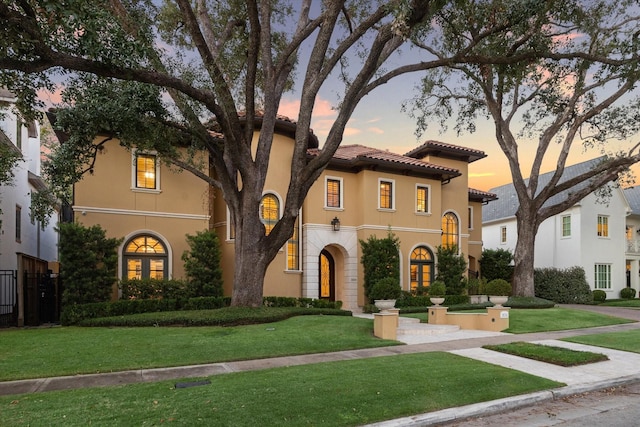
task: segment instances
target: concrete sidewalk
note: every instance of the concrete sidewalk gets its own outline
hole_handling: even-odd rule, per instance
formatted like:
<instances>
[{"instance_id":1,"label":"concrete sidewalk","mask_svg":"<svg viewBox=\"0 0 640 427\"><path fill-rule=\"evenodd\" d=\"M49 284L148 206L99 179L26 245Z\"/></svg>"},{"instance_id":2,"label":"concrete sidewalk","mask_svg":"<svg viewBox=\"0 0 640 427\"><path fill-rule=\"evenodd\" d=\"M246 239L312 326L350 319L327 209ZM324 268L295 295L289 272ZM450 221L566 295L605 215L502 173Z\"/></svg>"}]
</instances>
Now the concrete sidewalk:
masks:
<instances>
[{"instance_id":1,"label":"concrete sidewalk","mask_svg":"<svg viewBox=\"0 0 640 427\"><path fill-rule=\"evenodd\" d=\"M640 329L640 310L609 307L585 306L563 306L563 307L594 311L636 321L636 323L575 330L525 334L488 333L481 331L464 331L432 336L424 335L419 343L412 342L408 345L254 360L108 373L0 382L0 395L18 394L93 387L97 387L190 378L200 378L228 373L336 361L438 351L446 351L565 383L566 387L549 391L535 393L455 408L380 423L376 426L412 426L437 424L479 415L484 415L570 395L640 381L640 354L625 352L556 341L561 338L582 335ZM482 349L482 345L507 343L516 341L528 341L607 354L610 360L594 364L565 368Z\"/></svg>"}]
</instances>

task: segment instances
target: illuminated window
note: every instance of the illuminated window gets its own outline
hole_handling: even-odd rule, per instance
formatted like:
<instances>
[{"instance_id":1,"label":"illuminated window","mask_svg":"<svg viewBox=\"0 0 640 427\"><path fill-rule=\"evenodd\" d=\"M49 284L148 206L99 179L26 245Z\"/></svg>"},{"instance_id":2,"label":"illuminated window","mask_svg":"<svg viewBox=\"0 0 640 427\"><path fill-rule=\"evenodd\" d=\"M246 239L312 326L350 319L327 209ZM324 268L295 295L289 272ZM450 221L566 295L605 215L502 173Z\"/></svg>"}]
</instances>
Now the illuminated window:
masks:
<instances>
[{"instance_id":1,"label":"illuminated window","mask_svg":"<svg viewBox=\"0 0 640 427\"><path fill-rule=\"evenodd\" d=\"M332 178L326 177L326 207L331 208L342 208L342 180L337 178Z\"/></svg>"},{"instance_id":2,"label":"illuminated window","mask_svg":"<svg viewBox=\"0 0 640 427\"><path fill-rule=\"evenodd\" d=\"M260 218L265 227L266 235L269 235L271 231L279 219L280 211L280 205L279 200L276 195L270 193L263 195L260 205Z\"/></svg>"},{"instance_id":3,"label":"illuminated window","mask_svg":"<svg viewBox=\"0 0 640 427\"><path fill-rule=\"evenodd\" d=\"M569 215L565 215L567 216L562 216L562 237L570 237L571 235L571 216Z\"/></svg>"},{"instance_id":4,"label":"illuminated window","mask_svg":"<svg viewBox=\"0 0 640 427\"><path fill-rule=\"evenodd\" d=\"M416 187L416 212L421 213L430 213L429 194L429 186L420 186L420 185Z\"/></svg>"},{"instance_id":5,"label":"illuminated window","mask_svg":"<svg viewBox=\"0 0 640 427\"><path fill-rule=\"evenodd\" d=\"M288 240L287 245L287 270L296 271L300 269L299 250L299 237L298 239L299 231L299 224L297 218L294 227L294 231L292 237Z\"/></svg>"},{"instance_id":6,"label":"illuminated window","mask_svg":"<svg viewBox=\"0 0 640 427\"><path fill-rule=\"evenodd\" d=\"M595 264L594 275L594 285L595 289L611 289L611 264Z\"/></svg>"},{"instance_id":7,"label":"illuminated window","mask_svg":"<svg viewBox=\"0 0 640 427\"><path fill-rule=\"evenodd\" d=\"M161 241L154 237L149 235L142 235L132 238L125 244L123 256L124 276L128 279L163 279L168 277L168 259L167 250L165 246Z\"/></svg>"},{"instance_id":8,"label":"illuminated window","mask_svg":"<svg viewBox=\"0 0 640 427\"><path fill-rule=\"evenodd\" d=\"M135 162L135 187L143 189L158 189L157 180L157 159L155 155L143 154L137 154Z\"/></svg>"},{"instance_id":9,"label":"illuminated window","mask_svg":"<svg viewBox=\"0 0 640 427\"><path fill-rule=\"evenodd\" d=\"M608 216L600 215L598 215L597 222L597 235L600 237L609 237L608 228Z\"/></svg>"},{"instance_id":10,"label":"illuminated window","mask_svg":"<svg viewBox=\"0 0 640 427\"><path fill-rule=\"evenodd\" d=\"M429 287L433 280L434 266L433 253L426 247L421 246L412 251L410 261L410 285L411 291L415 291L419 287Z\"/></svg>"},{"instance_id":11,"label":"illuminated window","mask_svg":"<svg viewBox=\"0 0 640 427\"><path fill-rule=\"evenodd\" d=\"M379 209L394 209L393 181L383 180L379 180Z\"/></svg>"},{"instance_id":12,"label":"illuminated window","mask_svg":"<svg viewBox=\"0 0 640 427\"><path fill-rule=\"evenodd\" d=\"M459 236L458 232L459 228L459 223L458 218L453 212L447 212L442 218L442 246L446 247L459 246Z\"/></svg>"}]
</instances>

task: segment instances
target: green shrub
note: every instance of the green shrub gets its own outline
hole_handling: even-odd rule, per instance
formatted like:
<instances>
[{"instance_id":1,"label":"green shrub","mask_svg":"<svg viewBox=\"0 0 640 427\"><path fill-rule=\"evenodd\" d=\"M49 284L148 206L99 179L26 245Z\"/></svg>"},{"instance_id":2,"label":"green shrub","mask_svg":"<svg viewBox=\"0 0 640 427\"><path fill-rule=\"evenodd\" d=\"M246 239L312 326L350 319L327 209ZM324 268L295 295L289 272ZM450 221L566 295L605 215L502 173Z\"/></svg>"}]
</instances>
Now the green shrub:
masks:
<instances>
[{"instance_id":1,"label":"green shrub","mask_svg":"<svg viewBox=\"0 0 640 427\"><path fill-rule=\"evenodd\" d=\"M469 277L463 282L465 282L465 286L468 295L481 295L480 291L482 282L482 279L477 278L473 277Z\"/></svg>"},{"instance_id":2,"label":"green shrub","mask_svg":"<svg viewBox=\"0 0 640 427\"><path fill-rule=\"evenodd\" d=\"M631 299L635 298L636 292L637 291L633 288L627 287L620 290L620 297L623 299Z\"/></svg>"},{"instance_id":3,"label":"green shrub","mask_svg":"<svg viewBox=\"0 0 640 427\"><path fill-rule=\"evenodd\" d=\"M359 240L362 250L361 262L364 270L364 289L365 295L370 302L373 301L370 291L374 284L380 280L386 278L394 278L398 284L400 280L399 240L390 230L386 238L379 239L374 235L369 236L367 240Z\"/></svg>"},{"instance_id":4,"label":"green shrub","mask_svg":"<svg viewBox=\"0 0 640 427\"><path fill-rule=\"evenodd\" d=\"M513 308L537 309L550 308L555 307L555 303L556 302L535 297L517 297L511 296L508 300L504 305Z\"/></svg>"},{"instance_id":5,"label":"green shrub","mask_svg":"<svg viewBox=\"0 0 640 427\"><path fill-rule=\"evenodd\" d=\"M375 283L372 287L369 293L369 297L374 300L382 300L397 299L401 297L402 291L398 280L394 278L388 277L380 280Z\"/></svg>"},{"instance_id":6,"label":"green shrub","mask_svg":"<svg viewBox=\"0 0 640 427\"><path fill-rule=\"evenodd\" d=\"M605 301L607 296L605 291L597 289L599 290L596 290L592 291L593 301L599 303L603 302Z\"/></svg>"},{"instance_id":7,"label":"green shrub","mask_svg":"<svg viewBox=\"0 0 640 427\"><path fill-rule=\"evenodd\" d=\"M187 235L186 239L190 249L182 254L185 272L188 278L188 284L191 295L195 297L204 296L223 296L223 288L222 269L220 264L221 258L221 252L219 240L217 235L214 231L208 230L196 232L196 235Z\"/></svg>"},{"instance_id":8,"label":"green shrub","mask_svg":"<svg viewBox=\"0 0 640 427\"><path fill-rule=\"evenodd\" d=\"M428 291L430 296L435 297L443 296L446 294L447 290L445 283L441 281L437 280L436 280L428 287Z\"/></svg>"},{"instance_id":9,"label":"green shrub","mask_svg":"<svg viewBox=\"0 0 640 427\"><path fill-rule=\"evenodd\" d=\"M455 245L445 247L443 246L438 246L437 251L437 268L438 274L436 279L443 282L446 288L447 294L454 295L459 295L463 293L465 288L464 278L464 274L467 269L467 261L464 254L458 254L458 247Z\"/></svg>"},{"instance_id":10,"label":"green shrub","mask_svg":"<svg viewBox=\"0 0 640 427\"><path fill-rule=\"evenodd\" d=\"M150 279L140 279L122 280L119 285L121 290L121 298L125 300L130 299L156 299L160 298L177 299L185 299L194 296L190 291L186 283L182 281L174 279L170 280Z\"/></svg>"},{"instance_id":11,"label":"green shrub","mask_svg":"<svg viewBox=\"0 0 640 427\"><path fill-rule=\"evenodd\" d=\"M512 292L512 287L510 283L503 279L495 279L490 281L485 285L484 289L487 295L502 296L510 296Z\"/></svg>"},{"instance_id":12,"label":"green shrub","mask_svg":"<svg viewBox=\"0 0 640 427\"><path fill-rule=\"evenodd\" d=\"M482 276L487 282L496 279L502 279L507 281L511 281L513 273L513 267L511 264L513 260L513 255L509 250L503 249L483 249L480 262Z\"/></svg>"},{"instance_id":13,"label":"green shrub","mask_svg":"<svg viewBox=\"0 0 640 427\"><path fill-rule=\"evenodd\" d=\"M403 291L400 296L396 301L396 308L421 307L426 307L431 304L427 295L414 295L409 292Z\"/></svg>"},{"instance_id":14,"label":"green shrub","mask_svg":"<svg viewBox=\"0 0 640 427\"><path fill-rule=\"evenodd\" d=\"M534 288L535 296L563 304L589 304L593 302L593 297L589 286L587 282L584 269L578 266L565 269L550 268L534 269Z\"/></svg>"},{"instance_id":15,"label":"green shrub","mask_svg":"<svg viewBox=\"0 0 640 427\"><path fill-rule=\"evenodd\" d=\"M108 301L112 294L113 286L116 282L116 275L118 259L117 248L122 239L107 238L105 230L97 225L88 228L76 223L61 223L58 229L60 239L59 246L60 251L61 274L64 284L64 288L62 296L62 306Z\"/></svg>"}]
</instances>

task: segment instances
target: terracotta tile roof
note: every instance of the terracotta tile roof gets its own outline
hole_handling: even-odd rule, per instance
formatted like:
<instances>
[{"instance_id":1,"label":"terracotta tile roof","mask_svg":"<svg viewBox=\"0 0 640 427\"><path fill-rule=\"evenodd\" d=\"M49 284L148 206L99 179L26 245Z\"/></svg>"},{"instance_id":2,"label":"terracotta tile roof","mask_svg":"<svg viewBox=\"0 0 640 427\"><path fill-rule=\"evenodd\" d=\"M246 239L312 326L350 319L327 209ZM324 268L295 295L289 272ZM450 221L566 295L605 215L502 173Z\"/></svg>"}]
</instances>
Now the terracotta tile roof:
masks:
<instances>
[{"instance_id":1,"label":"terracotta tile roof","mask_svg":"<svg viewBox=\"0 0 640 427\"><path fill-rule=\"evenodd\" d=\"M443 180L449 179L462 175L457 169L447 167L427 162L387 151L361 145L343 145L338 148L329 167L346 167L354 169L361 169L369 167L378 167L393 170L411 171L417 174L436 175ZM320 150L316 149L310 149L307 153L311 156L316 156Z\"/></svg>"},{"instance_id":2,"label":"terracotta tile roof","mask_svg":"<svg viewBox=\"0 0 640 427\"><path fill-rule=\"evenodd\" d=\"M421 158L427 155L433 155L446 158L452 158L460 160L465 160L470 163L488 156L483 151L465 147L455 145L432 140L428 140L418 147L404 154L405 156L417 158Z\"/></svg>"},{"instance_id":3,"label":"terracotta tile roof","mask_svg":"<svg viewBox=\"0 0 640 427\"><path fill-rule=\"evenodd\" d=\"M494 200L498 198L496 194L475 189L471 188L468 188L469 198L472 201L483 202L488 202Z\"/></svg>"}]
</instances>

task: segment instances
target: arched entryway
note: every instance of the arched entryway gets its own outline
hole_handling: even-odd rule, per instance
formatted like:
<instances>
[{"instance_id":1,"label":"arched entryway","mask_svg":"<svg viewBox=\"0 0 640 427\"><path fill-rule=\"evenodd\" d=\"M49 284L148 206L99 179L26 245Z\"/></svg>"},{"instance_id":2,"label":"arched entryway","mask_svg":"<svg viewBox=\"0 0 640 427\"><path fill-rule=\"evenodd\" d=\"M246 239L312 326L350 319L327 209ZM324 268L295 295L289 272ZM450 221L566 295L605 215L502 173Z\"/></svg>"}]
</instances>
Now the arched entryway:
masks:
<instances>
[{"instance_id":1,"label":"arched entryway","mask_svg":"<svg viewBox=\"0 0 640 427\"><path fill-rule=\"evenodd\" d=\"M432 252L427 246L417 246L412 252L410 258L410 290L415 291L420 288L428 288L434 279L434 257Z\"/></svg>"},{"instance_id":2,"label":"arched entryway","mask_svg":"<svg viewBox=\"0 0 640 427\"><path fill-rule=\"evenodd\" d=\"M333 256L325 249L321 251L319 258L319 298L334 301L336 300L335 291L335 262Z\"/></svg>"},{"instance_id":3,"label":"arched entryway","mask_svg":"<svg viewBox=\"0 0 640 427\"><path fill-rule=\"evenodd\" d=\"M147 234L141 234L133 237L127 241L123 248L123 278L128 279L163 279L168 278L169 260L167 248L163 242L155 236Z\"/></svg>"}]
</instances>

